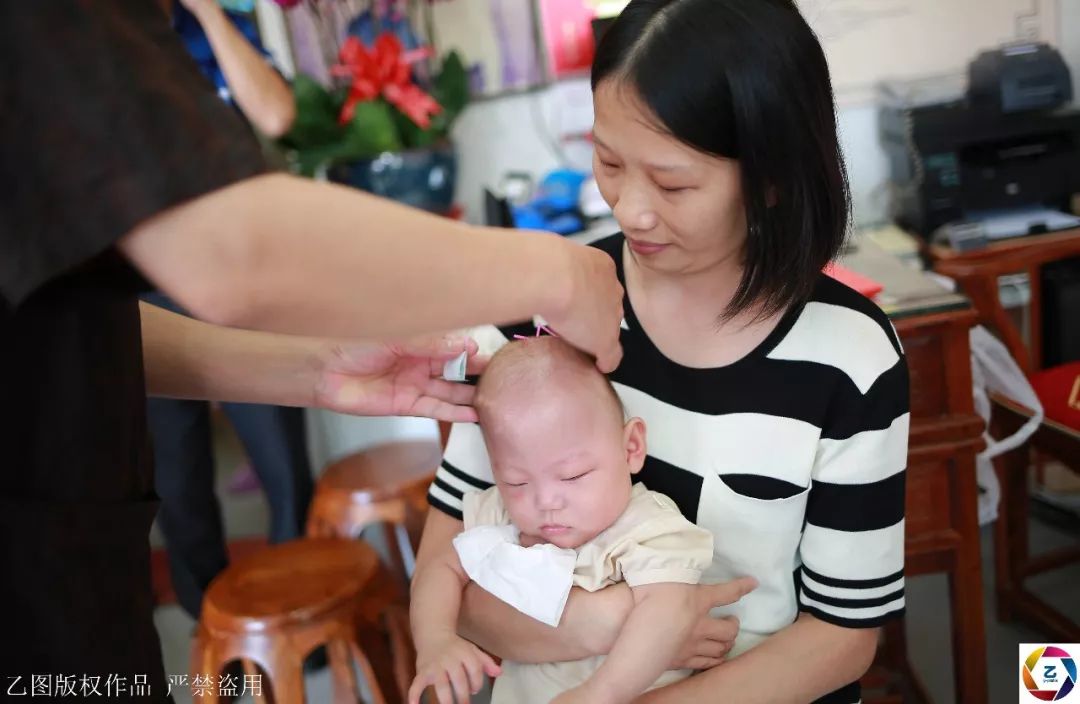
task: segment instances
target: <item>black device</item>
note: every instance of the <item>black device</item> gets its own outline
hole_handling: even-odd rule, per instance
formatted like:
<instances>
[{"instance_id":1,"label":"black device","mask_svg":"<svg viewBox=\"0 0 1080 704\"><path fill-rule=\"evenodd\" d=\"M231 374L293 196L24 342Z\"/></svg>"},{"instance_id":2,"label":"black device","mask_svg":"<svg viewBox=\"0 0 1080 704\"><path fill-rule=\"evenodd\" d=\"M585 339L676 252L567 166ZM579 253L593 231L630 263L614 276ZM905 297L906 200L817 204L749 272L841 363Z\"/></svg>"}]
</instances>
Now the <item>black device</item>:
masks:
<instances>
[{"instance_id":1,"label":"black device","mask_svg":"<svg viewBox=\"0 0 1080 704\"><path fill-rule=\"evenodd\" d=\"M485 224L493 227L514 228L515 225L511 207L507 198L495 194L491 189L484 188L484 208Z\"/></svg>"},{"instance_id":2,"label":"black device","mask_svg":"<svg viewBox=\"0 0 1080 704\"><path fill-rule=\"evenodd\" d=\"M1080 110L1061 103L1072 96L1070 73L1059 53L1045 44L1009 45L979 54L969 65L967 87L943 82L918 82L882 85L880 93L880 136L889 159L892 190L892 217L902 226L926 238L943 227L965 222L971 212L1037 206L1068 212L1071 195L1080 192Z\"/></svg>"},{"instance_id":3,"label":"black device","mask_svg":"<svg viewBox=\"0 0 1080 704\"><path fill-rule=\"evenodd\" d=\"M1002 113L1054 109L1072 101L1073 93L1070 71L1061 54L1054 48L1044 43L1015 43L980 53L968 66L968 99L973 106L990 108Z\"/></svg>"},{"instance_id":4,"label":"black device","mask_svg":"<svg viewBox=\"0 0 1080 704\"><path fill-rule=\"evenodd\" d=\"M1071 195L1080 192L1080 110L1069 106L1058 110L1004 113L975 105L964 99L913 106L895 98L895 92L883 94L880 118L880 136L890 164L892 191L892 217L902 226L926 238L942 226L964 220L972 212L1038 205L1068 212Z\"/></svg>"},{"instance_id":5,"label":"black device","mask_svg":"<svg viewBox=\"0 0 1080 704\"><path fill-rule=\"evenodd\" d=\"M1073 361L1080 360L1080 256L1069 259L1050 263L1041 267L1043 355L1042 366L1046 368Z\"/></svg>"}]
</instances>

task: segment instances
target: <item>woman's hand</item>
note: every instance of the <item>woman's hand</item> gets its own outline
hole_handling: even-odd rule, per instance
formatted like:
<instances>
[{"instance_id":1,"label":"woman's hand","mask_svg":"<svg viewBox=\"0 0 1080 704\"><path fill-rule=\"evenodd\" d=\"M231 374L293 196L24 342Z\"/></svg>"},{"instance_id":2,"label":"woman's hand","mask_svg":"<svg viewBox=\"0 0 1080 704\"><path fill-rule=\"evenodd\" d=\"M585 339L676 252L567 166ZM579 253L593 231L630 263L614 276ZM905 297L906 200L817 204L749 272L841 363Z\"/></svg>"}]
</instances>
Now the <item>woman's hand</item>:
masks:
<instances>
[{"instance_id":1,"label":"woman's hand","mask_svg":"<svg viewBox=\"0 0 1080 704\"><path fill-rule=\"evenodd\" d=\"M757 581L750 577L743 577L728 582L697 586L695 596L698 618L693 630L669 668L703 670L720 665L733 646L739 629L739 620L735 617L711 617L710 612L713 607L733 604L757 587Z\"/></svg>"},{"instance_id":2,"label":"woman's hand","mask_svg":"<svg viewBox=\"0 0 1080 704\"><path fill-rule=\"evenodd\" d=\"M570 242L565 242L566 263L563 268L569 277L568 296L558 310L542 312L546 321L554 331L568 342L595 357L597 366L604 373L613 372L623 357L619 340L620 326L623 316L623 288L617 278L614 262L610 256L597 249Z\"/></svg>"},{"instance_id":3,"label":"woman's hand","mask_svg":"<svg viewBox=\"0 0 1080 704\"><path fill-rule=\"evenodd\" d=\"M477 342L459 335L427 338L401 343L356 343L338 342L327 344L317 355L317 373L314 394L314 406L344 413L367 416L420 416L454 422L474 422L477 415L471 405L475 391L472 385L445 381L441 378L445 363L465 352L469 355L467 373L478 373L486 361L477 357Z\"/></svg>"}]
</instances>

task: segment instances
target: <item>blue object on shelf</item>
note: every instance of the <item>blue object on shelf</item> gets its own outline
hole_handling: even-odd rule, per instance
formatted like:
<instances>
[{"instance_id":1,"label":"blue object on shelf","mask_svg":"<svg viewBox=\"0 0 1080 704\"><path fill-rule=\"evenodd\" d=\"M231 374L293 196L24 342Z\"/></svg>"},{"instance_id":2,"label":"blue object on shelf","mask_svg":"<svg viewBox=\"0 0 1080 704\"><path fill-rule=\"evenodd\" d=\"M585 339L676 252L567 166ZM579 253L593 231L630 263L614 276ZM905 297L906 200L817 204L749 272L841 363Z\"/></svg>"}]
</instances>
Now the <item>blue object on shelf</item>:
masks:
<instances>
[{"instance_id":1,"label":"blue object on shelf","mask_svg":"<svg viewBox=\"0 0 1080 704\"><path fill-rule=\"evenodd\" d=\"M533 200L538 206L549 211L560 213L578 209L582 185L587 177L587 173L574 170L563 169L551 172L540 182L537 198Z\"/></svg>"},{"instance_id":2,"label":"blue object on shelf","mask_svg":"<svg viewBox=\"0 0 1080 704\"><path fill-rule=\"evenodd\" d=\"M537 195L529 202L513 209L514 225L519 228L546 230L564 235L572 234L583 229L583 221L579 213L579 200L582 186L587 176L584 172L565 169L552 171L542 180L537 190Z\"/></svg>"},{"instance_id":3,"label":"blue object on shelf","mask_svg":"<svg viewBox=\"0 0 1080 704\"><path fill-rule=\"evenodd\" d=\"M546 229L547 222L543 216L536 210L530 206L515 206L512 208L513 226L520 229L525 229L542 230Z\"/></svg>"},{"instance_id":4,"label":"blue object on shelf","mask_svg":"<svg viewBox=\"0 0 1080 704\"><path fill-rule=\"evenodd\" d=\"M513 207L513 226L520 229L528 229L549 231L561 235L575 234L583 229L583 220L574 213L565 213L552 216L545 215L542 211L530 205Z\"/></svg>"}]
</instances>

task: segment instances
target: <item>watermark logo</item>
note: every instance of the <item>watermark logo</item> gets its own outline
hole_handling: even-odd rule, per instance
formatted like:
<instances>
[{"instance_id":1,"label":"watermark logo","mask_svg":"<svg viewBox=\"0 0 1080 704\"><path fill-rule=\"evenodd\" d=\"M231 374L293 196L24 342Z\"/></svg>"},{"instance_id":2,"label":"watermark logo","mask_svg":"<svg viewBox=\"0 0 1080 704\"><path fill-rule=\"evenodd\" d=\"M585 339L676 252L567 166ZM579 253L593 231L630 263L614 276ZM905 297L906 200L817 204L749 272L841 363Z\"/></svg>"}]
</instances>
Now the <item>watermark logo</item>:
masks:
<instances>
[{"instance_id":1,"label":"watermark logo","mask_svg":"<svg viewBox=\"0 0 1080 704\"><path fill-rule=\"evenodd\" d=\"M1080 653L1080 644L1020 644L1019 649L1021 695L1026 690L1028 697L1022 701L1039 701L1056 702L1063 701L1073 693L1078 680L1076 660L1070 653ZM1080 694L1073 698L1080 704Z\"/></svg>"}]
</instances>

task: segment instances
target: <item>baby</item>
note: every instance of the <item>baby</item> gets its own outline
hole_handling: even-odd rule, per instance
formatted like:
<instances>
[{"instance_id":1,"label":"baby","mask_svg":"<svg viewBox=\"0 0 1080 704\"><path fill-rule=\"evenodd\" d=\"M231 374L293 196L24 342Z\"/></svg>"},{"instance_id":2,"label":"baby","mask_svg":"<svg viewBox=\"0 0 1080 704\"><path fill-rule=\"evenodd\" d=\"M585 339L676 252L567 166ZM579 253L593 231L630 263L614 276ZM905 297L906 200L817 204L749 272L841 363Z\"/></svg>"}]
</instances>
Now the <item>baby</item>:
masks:
<instances>
[{"instance_id":1,"label":"baby","mask_svg":"<svg viewBox=\"0 0 1080 704\"><path fill-rule=\"evenodd\" d=\"M462 703L483 672L495 677L492 704L628 703L643 692L688 676L690 671L665 671L694 624L693 588L712 560L712 535L684 518L670 498L631 483L646 457L645 426L640 418L624 421L624 410L613 388L588 357L553 336L508 343L493 356L479 383L475 403L491 462L495 487L464 496L464 531L455 538L453 548L432 561L415 576L411 610L418 660L418 673L409 694L410 704L416 704L423 689L433 685L440 704L452 704L451 685ZM462 591L470 579L525 613L556 627L572 585L591 591L624 581L631 587L635 604L607 658L534 665L503 661L501 668L484 652L455 633Z\"/></svg>"}]
</instances>

